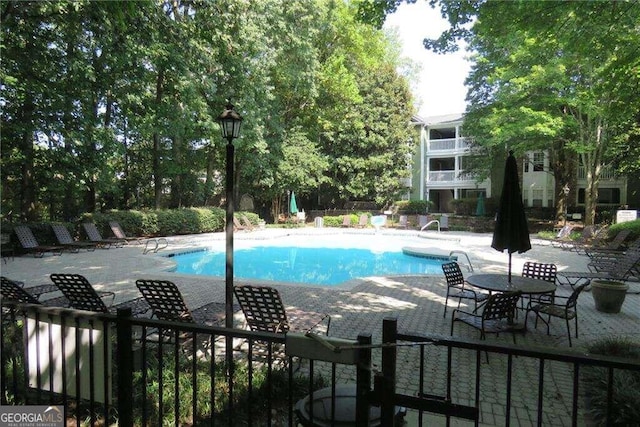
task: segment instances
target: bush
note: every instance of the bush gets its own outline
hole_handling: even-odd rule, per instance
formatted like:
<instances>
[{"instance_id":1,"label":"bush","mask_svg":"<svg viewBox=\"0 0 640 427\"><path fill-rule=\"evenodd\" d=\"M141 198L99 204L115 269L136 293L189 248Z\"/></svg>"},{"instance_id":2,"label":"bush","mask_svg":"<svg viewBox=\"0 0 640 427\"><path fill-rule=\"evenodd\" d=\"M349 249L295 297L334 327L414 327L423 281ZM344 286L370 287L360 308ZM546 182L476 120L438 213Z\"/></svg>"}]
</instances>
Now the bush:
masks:
<instances>
[{"instance_id":1,"label":"bush","mask_svg":"<svg viewBox=\"0 0 640 427\"><path fill-rule=\"evenodd\" d=\"M619 223L610 226L608 233L608 237L612 238L616 235L621 231L627 229L631 231L631 233L627 239L628 240L634 240L640 237L640 219L637 220Z\"/></svg>"},{"instance_id":2,"label":"bush","mask_svg":"<svg viewBox=\"0 0 640 427\"><path fill-rule=\"evenodd\" d=\"M640 372L616 369L613 373L611 419L613 425L636 425L640 417ZM597 425L605 425L607 420L608 368L586 367L582 380L585 386L585 394L587 398L588 411ZM640 358L640 344L629 339L620 337L609 337L595 342L588 347L588 353L632 359L636 361Z\"/></svg>"},{"instance_id":3,"label":"bush","mask_svg":"<svg viewBox=\"0 0 640 427\"><path fill-rule=\"evenodd\" d=\"M432 201L424 200L403 200L401 201L396 201L395 205L398 209L398 211L407 214L425 214L433 205Z\"/></svg>"}]
</instances>

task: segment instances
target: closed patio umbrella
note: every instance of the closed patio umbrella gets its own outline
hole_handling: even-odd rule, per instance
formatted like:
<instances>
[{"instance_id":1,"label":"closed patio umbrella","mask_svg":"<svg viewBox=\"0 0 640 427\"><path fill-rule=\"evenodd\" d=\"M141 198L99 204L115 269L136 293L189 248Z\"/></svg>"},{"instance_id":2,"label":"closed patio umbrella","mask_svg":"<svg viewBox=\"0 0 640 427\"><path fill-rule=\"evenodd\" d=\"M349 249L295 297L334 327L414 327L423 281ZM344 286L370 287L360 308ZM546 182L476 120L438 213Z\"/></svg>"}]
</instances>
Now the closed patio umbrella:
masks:
<instances>
[{"instance_id":1,"label":"closed patio umbrella","mask_svg":"<svg viewBox=\"0 0 640 427\"><path fill-rule=\"evenodd\" d=\"M485 209L484 194L480 193L477 200L476 212L476 216L484 216L485 214Z\"/></svg>"},{"instance_id":2,"label":"closed patio umbrella","mask_svg":"<svg viewBox=\"0 0 640 427\"><path fill-rule=\"evenodd\" d=\"M298 213L298 209L295 196L295 194L292 190L290 204L290 213L294 215Z\"/></svg>"},{"instance_id":3,"label":"closed patio umbrella","mask_svg":"<svg viewBox=\"0 0 640 427\"><path fill-rule=\"evenodd\" d=\"M519 185L518 173L516 160L511 150L506 162L503 187L498 209L492 243L491 247L501 252L506 249L509 255L508 272L508 279L511 283L511 258L513 252L523 253L531 249L530 237Z\"/></svg>"}]
</instances>

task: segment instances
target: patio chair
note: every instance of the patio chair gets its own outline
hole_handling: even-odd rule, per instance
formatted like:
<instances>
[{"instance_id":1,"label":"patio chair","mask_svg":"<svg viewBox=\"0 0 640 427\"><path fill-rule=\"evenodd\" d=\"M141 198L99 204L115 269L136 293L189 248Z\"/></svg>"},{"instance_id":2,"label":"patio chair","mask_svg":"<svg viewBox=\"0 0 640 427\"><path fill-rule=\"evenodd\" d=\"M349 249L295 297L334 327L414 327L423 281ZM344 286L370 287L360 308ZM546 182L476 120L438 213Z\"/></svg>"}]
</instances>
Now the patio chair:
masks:
<instances>
[{"instance_id":1,"label":"patio chair","mask_svg":"<svg viewBox=\"0 0 640 427\"><path fill-rule=\"evenodd\" d=\"M124 240L115 238L104 239L101 235L97 227L94 223L82 223L83 227L90 241L94 243L101 248L108 249L112 246L118 248L123 246L125 242Z\"/></svg>"},{"instance_id":2,"label":"patio chair","mask_svg":"<svg viewBox=\"0 0 640 427\"><path fill-rule=\"evenodd\" d=\"M233 219L234 227L234 231L239 231L246 230L246 226L242 225L239 219L234 216Z\"/></svg>"},{"instance_id":3,"label":"patio chair","mask_svg":"<svg viewBox=\"0 0 640 427\"><path fill-rule=\"evenodd\" d=\"M128 237L125 233L120 225L117 221L110 221L109 224L111 230L115 238L122 240L125 244L129 244L129 242L133 242L136 244L142 244L144 239L137 237Z\"/></svg>"},{"instance_id":4,"label":"patio chair","mask_svg":"<svg viewBox=\"0 0 640 427\"><path fill-rule=\"evenodd\" d=\"M480 331L480 339L485 339L487 333L494 333L497 335L502 332L508 332L512 333L514 344L516 341L515 332L523 332L523 327L514 323L515 313L517 303L521 296L521 291L498 293L490 295L485 304L481 313L475 312L469 312L458 309L454 309L452 315L451 330L450 332L452 336L455 322L460 321Z\"/></svg>"},{"instance_id":5,"label":"patio chair","mask_svg":"<svg viewBox=\"0 0 640 427\"><path fill-rule=\"evenodd\" d=\"M147 302L153 312L153 316L161 320L170 321L202 324L212 326L217 325L221 325L225 318L225 307L224 303L211 303L195 310L190 310L177 286L173 282L164 280L140 279L136 281L136 285L142 296Z\"/></svg>"},{"instance_id":6,"label":"patio chair","mask_svg":"<svg viewBox=\"0 0 640 427\"><path fill-rule=\"evenodd\" d=\"M367 214L361 214L359 217L358 227L361 228L365 228L368 226L369 218Z\"/></svg>"},{"instance_id":7,"label":"patio chair","mask_svg":"<svg viewBox=\"0 0 640 427\"><path fill-rule=\"evenodd\" d=\"M557 277L557 266L552 263L540 263L527 261L523 266L522 277L535 278L533 279L543 280L555 284ZM533 298L536 300L553 300L553 294L541 294ZM521 300L521 308L525 310L525 306L524 296ZM529 299L531 300L531 295Z\"/></svg>"},{"instance_id":8,"label":"patio chair","mask_svg":"<svg viewBox=\"0 0 640 427\"><path fill-rule=\"evenodd\" d=\"M550 242L552 246L557 247L561 247L571 241L570 237L573 227L573 226L569 224L565 224L558 232L555 238Z\"/></svg>"},{"instance_id":9,"label":"patio chair","mask_svg":"<svg viewBox=\"0 0 640 427\"><path fill-rule=\"evenodd\" d=\"M246 230L247 228L250 232L251 231L254 229L254 226L245 214L241 216L242 223L244 226Z\"/></svg>"},{"instance_id":10,"label":"patio chair","mask_svg":"<svg viewBox=\"0 0 640 427\"><path fill-rule=\"evenodd\" d=\"M593 279L606 279L626 281L633 277L637 278L640 274L638 270L640 266L640 249L634 246L627 250L625 254L621 255L614 259L609 259L598 264L596 271L562 271L557 273L557 283L562 284L569 285L573 288L583 283L588 283ZM593 268L592 264L588 267Z\"/></svg>"},{"instance_id":11,"label":"patio chair","mask_svg":"<svg viewBox=\"0 0 640 427\"><path fill-rule=\"evenodd\" d=\"M458 304L457 308L459 309L462 299L474 300L474 311L477 310L478 302L486 301L488 298L488 294L474 291L469 286L465 287L466 283L462 272L457 262L442 263L442 269L447 282L447 291L445 301L443 317L446 317L449 298L458 298Z\"/></svg>"},{"instance_id":12,"label":"patio chair","mask_svg":"<svg viewBox=\"0 0 640 427\"><path fill-rule=\"evenodd\" d=\"M623 252L623 246L624 242L631 232L631 229L624 229L617 233L617 234L610 242L591 245L590 247L585 247L584 250L585 254L591 258L596 258L604 256L616 255Z\"/></svg>"},{"instance_id":13,"label":"patio chair","mask_svg":"<svg viewBox=\"0 0 640 427\"><path fill-rule=\"evenodd\" d=\"M640 252L640 238L632 243L626 250L614 253L604 253L599 256L594 256L588 264L589 270L595 272L603 272L610 271L616 268L620 261L625 259L627 256L632 260L637 258L637 256Z\"/></svg>"},{"instance_id":14,"label":"patio chair","mask_svg":"<svg viewBox=\"0 0 640 427\"><path fill-rule=\"evenodd\" d=\"M408 219L407 215L400 215L399 218L397 227L400 228L406 229L408 226Z\"/></svg>"},{"instance_id":15,"label":"patio chair","mask_svg":"<svg viewBox=\"0 0 640 427\"><path fill-rule=\"evenodd\" d=\"M318 332L328 335L330 326L331 318L328 314L296 309L286 310L279 293L275 288L264 286L241 285L234 287L234 293L244 314L247 324L251 330L276 333L285 333L289 331L310 332Z\"/></svg>"},{"instance_id":16,"label":"patio chair","mask_svg":"<svg viewBox=\"0 0 640 427\"><path fill-rule=\"evenodd\" d=\"M345 214L343 217L343 221L341 225L343 227L351 227L351 215L349 214Z\"/></svg>"},{"instance_id":17,"label":"patio chair","mask_svg":"<svg viewBox=\"0 0 640 427\"><path fill-rule=\"evenodd\" d=\"M577 238L573 239L560 240L558 243L562 249L567 250L574 251L578 253L582 253L585 247L589 246L593 240L597 235L597 231L594 226L585 226L580 234Z\"/></svg>"},{"instance_id":18,"label":"patio chair","mask_svg":"<svg viewBox=\"0 0 640 427\"><path fill-rule=\"evenodd\" d=\"M18 225L14 227L14 231L23 249L37 257L43 257L45 253L50 253L53 255L60 256L62 252L65 248L63 246L41 245L38 243L31 229L25 225Z\"/></svg>"},{"instance_id":19,"label":"patio chair","mask_svg":"<svg viewBox=\"0 0 640 427\"><path fill-rule=\"evenodd\" d=\"M8 279L7 277L1 276L0 279L0 289L3 299L16 302L34 304L44 304L50 306L68 307L69 301L64 297L53 298L45 301L40 301L40 297L45 294L59 291L56 285L48 284L40 285L29 287L24 287L24 283Z\"/></svg>"},{"instance_id":20,"label":"patio chair","mask_svg":"<svg viewBox=\"0 0 640 427\"><path fill-rule=\"evenodd\" d=\"M525 330L529 312L535 313L536 319L534 327L537 328L538 319L540 319L547 325L547 336L550 332L550 325L551 317L555 317L565 319L570 347L572 346L570 326L570 320L575 319L575 337L578 338L578 322L577 301L580 294L588 284L584 283L574 289L570 296L566 297L562 296L555 296L553 301L530 301L529 305L527 308L525 320ZM542 316L547 315L547 320ZM558 303L558 301L564 301L564 303Z\"/></svg>"},{"instance_id":21,"label":"patio chair","mask_svg":"<svg viewBox=\"0 0 640 427\"><path fill-rule=\"evenodd\" d=\"M51 226L58 242L62 246L68 249L67 250L78 253L80 249L85 249L88 251L94 251L96 247L96 244L92 242L82 241L77 241L73 239L67 227L61 224L52 224Z\"/></svg>"},{"instance_id":22,"label":"patio chair","mask_svg":"<svg viewBox=\"0 0 640 427\"><path fill-rule=\"evenodd\" d=\"M51 274L50 277L53 282L68 300L70 307L79 310L107 313L114 313L121 308L131 308L133 316L139 316L147 312L149 307L142 298L138 298L114 305L115 293L108 291L96 291L84 276L77 274Z\"/></svg>"}]
</instances>

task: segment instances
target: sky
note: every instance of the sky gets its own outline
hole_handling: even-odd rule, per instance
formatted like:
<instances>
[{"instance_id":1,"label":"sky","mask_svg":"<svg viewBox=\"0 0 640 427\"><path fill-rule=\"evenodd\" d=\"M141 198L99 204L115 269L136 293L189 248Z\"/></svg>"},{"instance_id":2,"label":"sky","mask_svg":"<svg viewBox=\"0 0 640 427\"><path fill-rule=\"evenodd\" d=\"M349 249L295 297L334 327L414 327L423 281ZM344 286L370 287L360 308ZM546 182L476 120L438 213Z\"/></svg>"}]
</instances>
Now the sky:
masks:
<instances>
[{"instance_id":1,"label":"sky","mask_svg":"<svg viewBox=\"0 0 640 427\"><path fill-rule=\"evenodd\" d=\"M414 92L414 96L418 101L418 115L425 117L464 112L466 105L466 88L463 83L470 69L470 63L464 59L468 55L464 48L453 54L436 54L424 48L422 42L424 38L437 38L440 33L448 28L448 22L442 18L438 9L432 9L425 0L419 0L415 3L411 4L402 3L394 14L387 16L384 27L398 29L402 45L403 55L421 65L420 79Z\"/></svg>"}]
</instances>

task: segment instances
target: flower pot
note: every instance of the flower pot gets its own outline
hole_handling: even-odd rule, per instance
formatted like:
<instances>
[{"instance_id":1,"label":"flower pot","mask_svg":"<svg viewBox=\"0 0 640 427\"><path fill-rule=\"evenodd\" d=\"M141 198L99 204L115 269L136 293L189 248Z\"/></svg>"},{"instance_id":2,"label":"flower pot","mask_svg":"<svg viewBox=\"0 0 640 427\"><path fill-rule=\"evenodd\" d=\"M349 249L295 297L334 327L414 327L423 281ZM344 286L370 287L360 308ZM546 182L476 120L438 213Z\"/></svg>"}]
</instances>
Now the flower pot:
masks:
<instances>
[{"instance_id":1,"label":"flower pot","mask_svg":"<svg viewBox=\"0 0 640 427\"><path fill-rule=\"evenodd\" d=\"M608 280L591 280L592 295L595 303L596 310L607 313L619 313L626 296L629 286L623 282Z\"/></svg>"}]
</instances>

